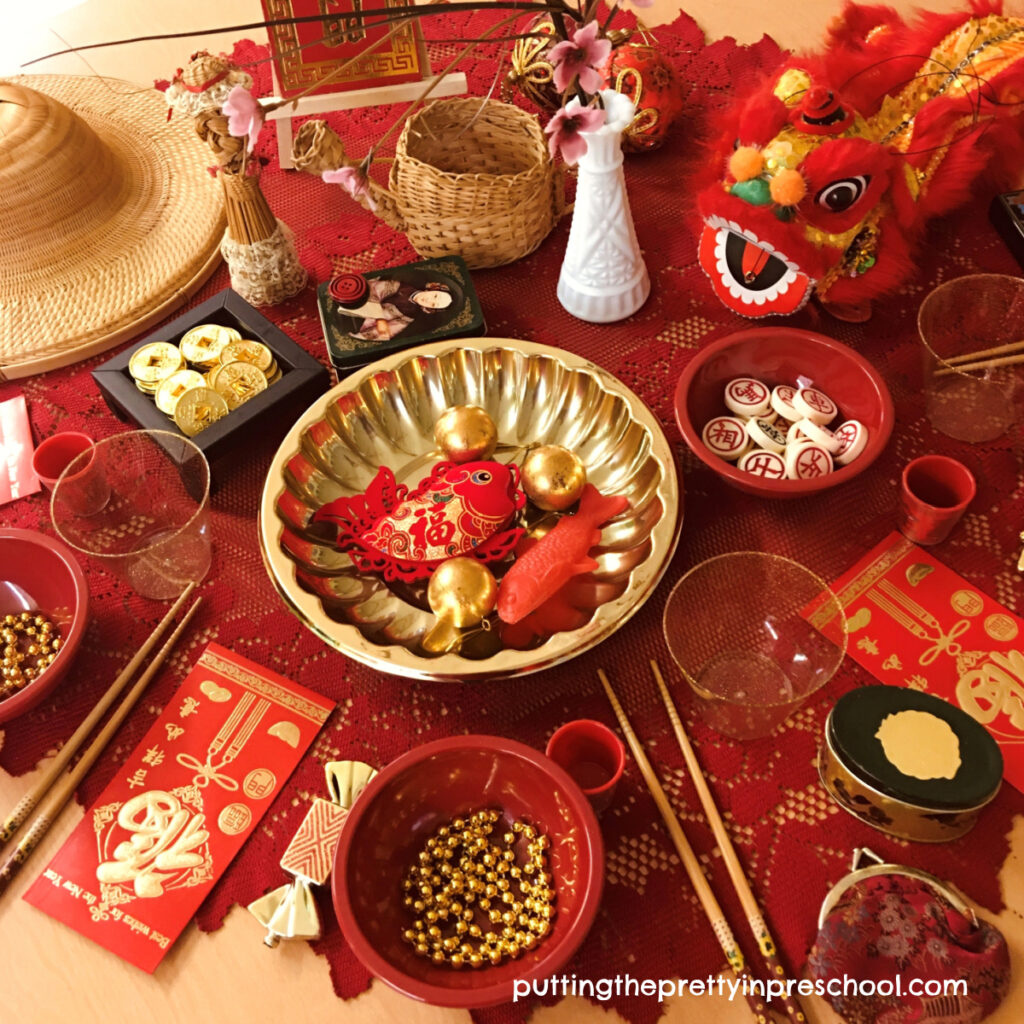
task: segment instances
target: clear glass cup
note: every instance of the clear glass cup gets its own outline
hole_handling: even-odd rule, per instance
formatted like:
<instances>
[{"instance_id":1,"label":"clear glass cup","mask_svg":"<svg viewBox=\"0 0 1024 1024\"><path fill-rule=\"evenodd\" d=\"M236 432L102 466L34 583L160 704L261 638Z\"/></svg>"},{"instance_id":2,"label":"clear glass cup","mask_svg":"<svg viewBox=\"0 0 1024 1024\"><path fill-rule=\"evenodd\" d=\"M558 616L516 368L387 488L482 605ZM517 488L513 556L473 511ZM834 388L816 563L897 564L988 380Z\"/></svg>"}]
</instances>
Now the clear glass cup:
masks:
<instances>
[{"instance_id":1,"label":"clear glass cup","mask_svg":"<svg viewBox=\"0 0 1024 1024\"><path fill-rule=\"evenodd\" d=\"M70 462L55 484L51 498L51 519L58 535L67 544L125 580L140 595L158 600L177 597L191 581L200 581L210 569L211 543L209 520L210 468L204 455L190 440L168 431L129 431L100 441Z\"/></svg>"},{"instance_id":2,"label":"clear glass cup","mask_svg":"<svg viewBox=\"0 0 1024 1024\"><path fill-rule=\"evenodd\" d=\"M934 428L947 436L971 443L987 442L1000 437L1016 422L1024 375L1024 280L1007 275L977 274L951 280L933 290L922 303L918 315L918 330L922 342L926 415Z\"/></svg>"},{"instance_id":3,"label":"clear glass cup","mask_svg":"<svg viewBox=\"0 0 1024 1024\"><path fill-rule=\"evenodd\" d=\"M664 631L669 651L691 688L701 717L716 731L741 740L766 736L784 722L805 700L831 679L845 655L846 631L841 628L842 646L836 646L808 621L812 615L836 616L838 624L845 628L845 616L834 594L820 577L786 557L759 552L737 552L714 557L694 567L680 579L669 596L664 615Z\"/></svg>"}]
</instances>

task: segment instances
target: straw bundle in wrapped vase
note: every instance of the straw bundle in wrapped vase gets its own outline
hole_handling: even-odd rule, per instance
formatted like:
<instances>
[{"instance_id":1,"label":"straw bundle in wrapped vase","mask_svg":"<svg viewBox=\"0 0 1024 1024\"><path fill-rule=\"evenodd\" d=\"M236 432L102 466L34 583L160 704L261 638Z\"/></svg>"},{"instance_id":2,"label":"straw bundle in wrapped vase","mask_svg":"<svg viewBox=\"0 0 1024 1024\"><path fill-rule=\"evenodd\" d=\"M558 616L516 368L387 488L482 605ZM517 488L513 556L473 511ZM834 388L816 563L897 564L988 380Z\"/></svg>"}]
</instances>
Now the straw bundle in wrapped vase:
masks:
<instances>
[{"instance_id":1,"label":"straw bundle in wrapped vase","mask_svg":"<svg viewBox=\"0 0 1024 1024\"><path fill-rule=\"evenodd\" d=\"M298 293L306 284L307 276L297 257L292 231L275 217L260 187L258 162L249 158L247 137L233 137L221 108L234 86L251 89L252 78L222 57L200 52L180 71L166 91L168 102L175 111L194 118L197 133L208 145L217 163L228 224L220 249L230 269L232 288L253 305L275 304Z\"/></svg>"}]
</instances>

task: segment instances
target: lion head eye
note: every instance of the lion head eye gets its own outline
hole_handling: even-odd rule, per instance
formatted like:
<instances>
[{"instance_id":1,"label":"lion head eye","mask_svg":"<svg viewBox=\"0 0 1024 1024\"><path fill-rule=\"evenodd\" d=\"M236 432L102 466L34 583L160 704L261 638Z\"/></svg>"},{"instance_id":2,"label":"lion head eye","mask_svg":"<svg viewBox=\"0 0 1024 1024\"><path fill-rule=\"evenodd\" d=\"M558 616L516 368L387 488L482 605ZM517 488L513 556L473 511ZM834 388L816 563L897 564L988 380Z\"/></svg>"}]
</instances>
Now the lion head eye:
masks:
<instances>
[{"instance_id":1,"label":"lion head eye","mask_svg":"<svg viewBox=\"0 0 1024 1024\"><path fill-rule=\"evenodd\" d=\"M492 474L486 470L479 470L471 474L471 482L478 484L485 484L490 482L492 478Z\"/></svg>"},{"instance_id":2,"label":"lion head eye","mask_svg":"<svg viewBox=\"0 0 1024 1024\"><path fill-rule=\"evenodd\" d=\"M839 213L848 209L859 200L866 190L870 181L870 176L862 175L837 180L832 182L818 191L815 197L815 202L826 211L834 213Z\"/></svg>"}]
</instances>

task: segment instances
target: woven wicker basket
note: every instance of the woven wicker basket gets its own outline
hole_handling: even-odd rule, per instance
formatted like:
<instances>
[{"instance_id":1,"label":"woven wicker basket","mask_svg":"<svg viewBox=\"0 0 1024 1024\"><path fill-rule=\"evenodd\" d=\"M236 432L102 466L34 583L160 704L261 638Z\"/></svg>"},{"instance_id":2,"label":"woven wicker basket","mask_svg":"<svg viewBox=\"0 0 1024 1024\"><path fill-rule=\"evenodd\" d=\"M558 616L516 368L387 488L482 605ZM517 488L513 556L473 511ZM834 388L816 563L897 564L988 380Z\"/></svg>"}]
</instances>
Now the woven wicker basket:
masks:
<instances>
[{"instance_id":1,"label":"woven wicker basket","mask_svg":"<svg viewBox=\"0 0 1024 1024\"><path fill-rule=\"evenodd\" d=\"M398 141L387 190L371 181L370 190L378 216L395 229L406 234L416 251L425 258L460 254L471 268L495 267L512 262L537 249L564 211L564 174L553 166L537 119L514 106L501 102L471 98L435 101L408 120ZM322 164L317 154L325 146L323 122L307 122L295 139L295 165L316 173L330 163L329 158Z\"/></svg>"},{"instance_id":2,"label":"woven wicker basket","mask_svg":"<svg viewBox=\"0 0 1024 1024\"><path fill-rule=\"evenodd\" d=\"M373 189L380 216L397 229L405 232L416 251L427 258L458 252L470 267L494 267L512 262L537 249L564 211L564 183L561 171L553 167L537 118L508 103L470 98L436 101L409 120L400 137L390 175L389 190Z\"/></svg>"}]
</instances>

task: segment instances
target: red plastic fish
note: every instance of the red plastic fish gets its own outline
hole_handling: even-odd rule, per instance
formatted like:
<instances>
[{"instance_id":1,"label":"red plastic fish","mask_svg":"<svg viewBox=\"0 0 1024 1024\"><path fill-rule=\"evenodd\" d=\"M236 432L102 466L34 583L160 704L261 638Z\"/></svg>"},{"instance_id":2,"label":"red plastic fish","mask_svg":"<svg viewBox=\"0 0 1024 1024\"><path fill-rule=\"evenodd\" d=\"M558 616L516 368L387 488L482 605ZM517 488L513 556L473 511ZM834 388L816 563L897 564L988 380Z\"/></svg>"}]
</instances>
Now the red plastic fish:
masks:
<instances>
[{"instance_id":1,"label":"red plastic fish","mask_svg":"<svg viewBox=\"0 0 1024 1024\"><path fill-rule=\"evenodd\" d=\"M864 318L872 299L896 289L915 269L913 250L928 220L952 210L976 193L982 175L1000 184L1015 181L1024 149L1024 20L1001 16L999 2L975 0L969 13L923 14L907 24L889 7L848 4L831 26L825 53L790 58L723 117L721 137L703 173L706 183L698 199L703 228L698 258L717 295L728 308L747 317L790 314L801 308L813 294L844 319Z\"/></svg>"},{"instance_id":2,"label":"red plastic fish","mask_svg":"<svg viewBox=\"0 0 1024 1024\"><path fill-rule=\"evenodd\" d=\"M499 627L502 643L509 648L519 650L527 649L537 638L545 639L557 633L571 631L582 627L590 617L591 612L575 606L569 594L571 580L532 612L514 624L501 622Z\"/></svg>"},{"instance_id":3,"label":"red plastic fish","mask_svg":"<svg viewBox=\"0 0 1024 1024\"><path fill-rule=\"evenodd\" d=\"M510 553L524 532L521 528L507 529L518 511L525 505L525 495L519 486L519 467L491 461L478 461L457 465L442 461L411 493L406 486L397 484L391 470L383 466L364 494L335 500L318 509L312 520L331 522L338 528L337 547L350 553L354 563L362 570L381 573L387 581L413 581L427 577L439 563L451 558L468 555L485 562L501 560Z\"/></svg>"},{"instance_id":4,"label":"red plastic fish","mask_svg":"<svg viewBox=\"0 0 1024 1024\"><path fill-rule=\"evenodd\" d=\"M498 590L497 611L502 621L511 624L517 623L549 599L573 576L592 571L598 567L597 561L588 556L588 550L600 541L601 533L599 527L629 506L625 496L603 497L593 485L586 484L577 513L562 517L551 531L514 563L502 580Z\"/></svg>"}]
</instances>

